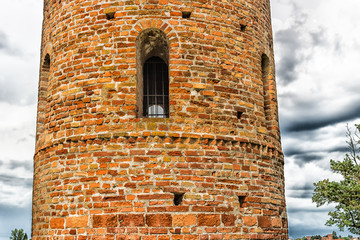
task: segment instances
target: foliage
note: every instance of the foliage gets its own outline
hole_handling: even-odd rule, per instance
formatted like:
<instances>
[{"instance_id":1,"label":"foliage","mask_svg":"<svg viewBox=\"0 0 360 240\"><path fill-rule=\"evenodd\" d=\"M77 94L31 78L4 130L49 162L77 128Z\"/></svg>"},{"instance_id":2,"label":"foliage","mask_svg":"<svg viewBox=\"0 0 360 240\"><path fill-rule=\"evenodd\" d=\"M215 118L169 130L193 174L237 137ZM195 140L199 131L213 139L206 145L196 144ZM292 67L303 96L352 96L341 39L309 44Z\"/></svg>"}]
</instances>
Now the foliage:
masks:
<instances>
[{"instance_id":1,"label":"foliage","mask_svg":"<svg viewBox=\"0 0 360 240\"><path fill-rule=\"evenodd\" d=\"M23 229L19 229L19 230L15 228L16 229L12 230L10 238L10 240L27 240L28 238L26 232L25 234Z\"/></svg>"},{"instance_id":2,"label":"foliage","mask_svg":"<svg viewBox=\"0 0 360 240\"><path fill-rule=\"evenodd\" d=\"M338 239L337 233L334 231L332 232L333 238L334 239Z\"/></svg>"},{"instance_id":3,"label":"foliage","mask_svg":"<svg viewBox=\"0 0 360 240\"><path fill-rule=\"evenodd\" d=\"M322 237L319 235L314 235L316 236L312 236L311 239L311 240L320 239L321 240Z\"/></svg>"},{"instance_id":4,"label":"foliage","mask_svg":"<svg viewBox=\"0 0 360 240\"><path fill-rule=\"evenodd\" d=\"M314 195L313 195L312 200L316 203L317 207L327 204L334 203L336 204L335 210L328 213L330 218L325 224L329 226L334 225L338 226L342 232L346 226L351 233L360 234L360 158L359 154L360 134L360 125L356 125L356 130L353 135L347 127L347 132L349 153L345 155L344 159L341 161L330 160L331 168L333 172L341 174L343 178L342 180L338 182L327 179L315 183Z\"/></svg>"}]
</instances>

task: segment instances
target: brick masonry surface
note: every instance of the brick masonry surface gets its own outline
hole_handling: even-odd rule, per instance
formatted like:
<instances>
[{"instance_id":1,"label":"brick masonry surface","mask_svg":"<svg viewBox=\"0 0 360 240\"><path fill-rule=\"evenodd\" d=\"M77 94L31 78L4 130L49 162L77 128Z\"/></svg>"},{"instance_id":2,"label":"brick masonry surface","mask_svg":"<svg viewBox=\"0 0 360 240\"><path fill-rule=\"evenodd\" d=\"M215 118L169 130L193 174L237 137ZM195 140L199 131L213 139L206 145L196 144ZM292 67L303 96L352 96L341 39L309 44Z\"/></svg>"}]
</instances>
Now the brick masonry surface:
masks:
<instances>
[{"instance_id":1,"label":"brick masonry surface","mask_svg":"<svg viewBox=\"0 0 360 240\"><path fill-rule=\"evenodd\" d=\"M34 160L34 178L32 240L53 239L69 240L80 239L152 240L185 239L287 239L287 221L284 190L283 158L278 123L277 102L269 0L45 0L39 90L36 150ZM144 118L141 114L142 60L146 51L163 55L169 68L169 118Z\"/></svg>"}]
</instances>

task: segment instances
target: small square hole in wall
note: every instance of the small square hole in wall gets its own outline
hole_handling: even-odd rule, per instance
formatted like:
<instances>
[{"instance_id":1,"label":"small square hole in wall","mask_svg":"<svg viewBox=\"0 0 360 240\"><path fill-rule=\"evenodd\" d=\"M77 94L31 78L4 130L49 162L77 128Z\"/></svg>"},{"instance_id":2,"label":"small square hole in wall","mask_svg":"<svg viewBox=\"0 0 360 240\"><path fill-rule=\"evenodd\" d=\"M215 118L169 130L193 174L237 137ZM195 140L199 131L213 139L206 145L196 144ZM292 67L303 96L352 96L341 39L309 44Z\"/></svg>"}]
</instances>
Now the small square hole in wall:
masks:
<instances>
[{"instance_id":1,"label":"small square hole in wall","mask_svg":"<svg viewBox=\"0 0 360 240\"><path fill-rule=\"evenodd\" d=\"M174 205L178 206L179 205L182 203L183 199L184 193L174 193Z\"/></svg>"},{"instance_id":2,"label":"small square hole in wall","mask_svg":"<svg viewBox=\"0 0 360 240\"><path fill-rule=\"evenodd\" d=\"M245 24L241 24L240 27L240 28L243 33L246 29L246 25Z\"/></svg>"},{"instance_id":3,"label":"small square hole in wall","mask_svg":"<svg viewBox=\"0 0 360 240\"><path fill-rule=\"evenodd\" d=\"M182 18L190 18L192 13L189 11L183 11L182 14Z\"/></svg>"},{"instance_id":4,"label":"small square hole in wall","mask_svg":"<svg viewBox=\"0 0 360 240\"><path fill-rule=\"evenodd\" d=\"M115 12L108 12L110 13L106 13L106 19L109 20L114 19Z\"/></svg>"},{"instance_id":5,"label":"small square hole in wall","mask_svg":"<svg viewBox=\"0 0 360 240\"><path fill-rule=\"evenodd\" d=\"M238 119L242 119L241 118L243 114L243 112L241 111L237 111L237 113L236 114Z\"/></svg>"},{"instance_id":6,"label":"small square hole in wall","mask_svg":"<svg viewBox=\"0 0 360 240\"><path fill-rule=\"evenodd\" d=\"M238 200L240 205L240 208L242 208L245 202L245 200L246 196L238 196Z\"/></svg>"}]
</instances>

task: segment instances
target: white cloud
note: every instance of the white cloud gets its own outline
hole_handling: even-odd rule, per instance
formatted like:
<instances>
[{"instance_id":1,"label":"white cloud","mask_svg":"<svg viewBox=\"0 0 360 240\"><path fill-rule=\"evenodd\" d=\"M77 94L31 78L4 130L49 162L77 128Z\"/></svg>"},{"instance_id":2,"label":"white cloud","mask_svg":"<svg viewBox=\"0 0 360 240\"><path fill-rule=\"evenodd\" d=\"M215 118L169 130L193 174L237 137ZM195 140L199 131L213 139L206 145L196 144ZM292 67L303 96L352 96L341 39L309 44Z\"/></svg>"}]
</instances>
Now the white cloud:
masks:
<instances>
[{"instance_id":1,"label":"white cloud","mask_svg":"<svg viewBox=\"0 0 360 240\"><path fill-rule=\"evenodd\" d=\"M0 160L6 161L15 160L31 160L34 152L35 141L34 138L35 134L36 110L36 106L32 105L27 105L23 106L19 105L13 105L6 103L0 103L0 108L3 114L0 120L0 132L1 136L0 141Z\"/></svg>"},{"instance_id":2,"label":"white cloud","mask_svg":"<svg viewBox=\"0 0 360 240\"><path fill-rule=\"evenodd\" d=\"M0 5L0 32L4 43L4 47L0 53L0 102L8 102L16 104L34 104L36 101L39 66L42 12L42 1L34 0L1 0Z\"/></svg>"},{"instance_id":3,"label":"white cloud","mask_svg":"<svg viewBox=\"0 0 360 240\"><path fill-rule=\"evenodd\" d=\"M34 150L35 121L36 115L36 108L32 105L12 105L8 103L0 103L0 108L3 113L0 119L0 197L0 204L4 205L22 207L28 206L28 203L31 202L32 184L32 177L33 173L32 164L32 158Z\"/></svg>"},{"instance_id":4,"label":"white cloud","mask_svg":"<svg viewBox=\"0 0 360 240\"><path fill-rule=\"evenodd\" d=\"M0 204L5 205L11 206L24 207L28 206L28 203L31 202L32 198L32 189L21 185L15 186L13 184L9 185L5 184L2 182L0 182L0 193L1 195ZM10 181L14 181L14 177L8 180ZM1 176L0 180L3 180ZM22 184L24 183L19 183Z\"/></svg>"}]
</instances>

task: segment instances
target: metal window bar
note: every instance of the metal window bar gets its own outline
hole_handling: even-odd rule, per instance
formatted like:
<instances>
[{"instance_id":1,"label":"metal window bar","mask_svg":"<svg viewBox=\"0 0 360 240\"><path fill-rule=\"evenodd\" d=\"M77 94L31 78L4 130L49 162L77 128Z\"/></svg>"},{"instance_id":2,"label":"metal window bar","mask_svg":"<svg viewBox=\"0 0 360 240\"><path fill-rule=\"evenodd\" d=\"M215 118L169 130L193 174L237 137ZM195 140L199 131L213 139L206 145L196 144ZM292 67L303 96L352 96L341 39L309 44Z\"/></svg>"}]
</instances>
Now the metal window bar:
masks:
<instances>
[{"instance_id":1,"label":"metal window bar","mask_svg":"<svg viewBox=\"0 0 360 240\"><path fill-rule=\"evenodd\" d=\"M143 88L143 116L150 118L169 118L169 84L168 67L166 63L162 59L158 57L152 57L146 61L144 65L143 72L144 85Z\"/></svg>"}]
</instances>

